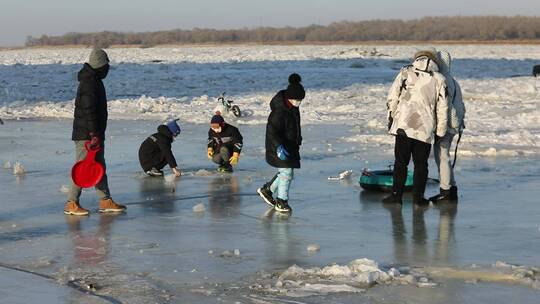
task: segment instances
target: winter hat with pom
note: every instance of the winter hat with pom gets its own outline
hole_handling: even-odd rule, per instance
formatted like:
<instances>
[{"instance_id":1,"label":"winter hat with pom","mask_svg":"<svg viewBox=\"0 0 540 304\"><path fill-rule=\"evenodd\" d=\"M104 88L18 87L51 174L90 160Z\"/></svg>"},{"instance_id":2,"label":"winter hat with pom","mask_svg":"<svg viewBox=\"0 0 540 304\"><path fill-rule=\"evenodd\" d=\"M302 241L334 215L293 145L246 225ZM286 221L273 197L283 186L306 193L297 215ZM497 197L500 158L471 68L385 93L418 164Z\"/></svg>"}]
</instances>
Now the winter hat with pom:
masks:
<instances>
[{"instance_id":1,"label":"winter hat with pom","mask_svg":"<svg viewBox=\"0 0 540 304\"><path fill-rule=\"evenodd\" d=\"M437 52L437 56L441 73L446 74L450 74L451 69L451 65L452 59L450 54L448 51L442 50L444 51L439 51Z\"/></svg>"},{"instance_id":2,"label":"winter hat with pom","mask_svg":"<svg viewBox=\"0 0 540 304\"><path fill-rule=\"evenodd\" d=\"M180 125L179 127L178 122L177 124L178 118L167 123L166 127L170 130L174 137L178 136L181 132Z\"/></svg>"},{"instance_id":3,"label":"winter hat with pom","mask_svg":"<svg viewBox=\"0 0 540 304\"><path fill-rule=\"evenodd\" d=\"M220 124L218 125L223 126L225 122L222 116L217 114L215 115L211 118L211 124Z\"/></svg>"},{"instance_id":4,"label":"winter hat with pom","mask_svg":"<svg viewBox=\"0 0 540 304\"><path fill-rule=\"evenodd\" d=\"M102 49L101 49L95 48L97 49L93 49L89 57L88 64L94 69L98 69L104 66L109 63L109 59L107 53Z\"/></svg>"},{"instance_id":5,"label":"winter hat with pom","mask_svg":"<svg viewBox=\"0 0 540 304\"><path fill-rule=\"evenodd\" d=\"M304 88L301 83L302 80L300 75L295 73L293 73L288 77L289 84L286 90L286 98L296 100L303 100L305 97L305 92Z\"/></svg>"}]
</instances>

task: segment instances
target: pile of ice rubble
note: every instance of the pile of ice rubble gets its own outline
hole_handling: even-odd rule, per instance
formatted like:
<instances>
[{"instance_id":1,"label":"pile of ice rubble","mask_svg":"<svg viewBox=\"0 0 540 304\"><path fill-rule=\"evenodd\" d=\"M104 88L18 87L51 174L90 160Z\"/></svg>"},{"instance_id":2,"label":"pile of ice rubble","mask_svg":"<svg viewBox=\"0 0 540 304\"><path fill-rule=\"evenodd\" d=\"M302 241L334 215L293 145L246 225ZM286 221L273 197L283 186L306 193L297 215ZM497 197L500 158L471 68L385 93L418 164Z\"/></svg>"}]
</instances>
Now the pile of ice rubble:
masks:
<instances>
[{"instance_id":1,"label":"pile of ice rubble","mask_svg":"<svg viewBox=\"0 0 540 304\"><path fill-rule=\"evenodd\" d=\"M354 260L345 266L337 264L321 267L304 268L294 265L279 274L261 273L262 279L249 286L251 290L257 292L277 294L292 297L304 297L330 294L335 293L360 293L365 292L367 288L377 285L393 286L406 285L420 287L435 287L449 279L458 279L470 284L476 284L483 281L497 283L522 285L536 289L540 289L540 268L520 266L499 262L487 267L474 266L463 268L436 268L428 267L412 268L407 266L399 267L381 267L373 260L362 258Z\"/></svg>"},{"instance_id":2,"label":"pile of ice rubble","mask_svg":"<svg viewBox=\"0 0 540 304\"><path fill-rule=\"evenodd\" d=\"M303 268L296 265L293 265L277 276L273 285L264 284L256 284L249 287L253 290L268 292L286 295L292 297L302 297L344 292L355 293L359 293L363 292L368 288L376 284L387 285L411 285L415 284L419 287L434 287L438 285L424 274L412 272L409 267L390 268L386 270L381 269L375 261L365 258L355 260L346 265L340 265L336 264L323 267ZM267 274L262 276L270 277L272 275Z\"/></svg>"}]
</instances>

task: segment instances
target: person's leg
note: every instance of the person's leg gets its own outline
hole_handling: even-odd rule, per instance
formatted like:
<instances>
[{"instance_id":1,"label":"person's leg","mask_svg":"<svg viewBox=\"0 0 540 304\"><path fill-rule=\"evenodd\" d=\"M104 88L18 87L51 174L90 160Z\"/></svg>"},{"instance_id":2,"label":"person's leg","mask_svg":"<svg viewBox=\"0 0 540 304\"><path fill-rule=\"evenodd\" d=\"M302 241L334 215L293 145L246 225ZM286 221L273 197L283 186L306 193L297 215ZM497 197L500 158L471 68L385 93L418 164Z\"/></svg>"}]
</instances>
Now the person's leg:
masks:
<instances>
[{"instance_id":1,"label":"person's leg","mask_svg":"<svg viewBox=\"0 0 540 304\"><path fill-rule=\"evenodd\" d=\"M82 189L79 187L72 181L70 189L68 193L67 202L64 207L64 213L68 215L84 216L89 214L89 211L85 209L80 206L79 201ZM75 160L79 161L85 158L87 153L84 147L84 141L75 141Z\"/></svg>"},{"instance_id":2,"label":"person's leg","mask_svg":"<svg viewBox=\"0 0 540 304\"><path fill-rule=\"evenodd\" d=\"M103 142L101 145L101 151L99 151L96 155L96 162L102 164L105 170L105 175L104 173L103 177L99 183L95 186L96 192L100 200L105 200L110 198L111 197L109 188L108 183L108 178L106 172L106 164L104 155L105 151L105 147Z\"/></svg>"},{"instance_id":3,"label":"person's leg","mask_svg":"<svg viewBox=\"0 0 540 304\"><path fill-rule=\"evenodd\" d=\"M222 164L225 165L229 165L229 159L230 159L232 154L231 153L229 147L225 146L222 146L219 152L222 160Z\"/></svg>"},{"instance_id":4,"label":"person's leg","mask_svg":"<svg viewBox=\"0 0 540 304\"><path fill-rule=\"evenodd\" d=\"M83 190L72 181L70 189L68 193L68 198L67 196L68 201L77 202L79 201L82 191ZM84 145L85 141L75 141L75 158L76 162L83 160L86 156L87 153L84 147Z\"/></svg>"},{"instance_id":5,"label":"person's leg","mask_svg":"<svg viewBox=\"0 0 540 304\"><path fill-rule=\"evenodd\" d=\"M104 213L114 213L126 211L127 207L123 205L117 204L111 197L108 184L108 179L105 173L102 179L95 187L98 196L100 200L99 205L99 212ZM103 143L102 144L101 151L96 154L96 161L102 164L106 170L106 166L104 154L105 147Z\"/></svg>"},{"instance_id":6,"label":"person's leg","mask_svg":"<svg viewBox=\"0 0 540 304\"><path fill-rule=\"evenodd\" d=\"M276 177L273 181L270 186L270 190L275 198L277 198L279 193L279 187L278 187L280 182L279 178L280 172L279 170L277 174L276 173Z\"/></svg>"},{"instance_id":7,"label":"person's leg","mask_svg":"<svg viewBox=\"0 0 540 304\"><path fill-rule=\"evenodd\" d=\"M155 168L159 170L162 170L168 163L164 156L163 156L160 161L160 162L155 165Z\"/></svg>"},{"instance_id":8,"label":"person's leg","mask_svg":"<svg viewBox=\"0 0 540 304\"><path fill-rule=\"evenodd\" d=\"M413 186L413 200L415 200L419 203L424 203L419 200L423 199L428 177L428 160L430 153L431 149L431 145L417 140L413 139L412 148L412 156L414 165Z\"/></svg>"},{"instance_id":9,"label":"person's leg","mask_svg":"<svg viewBox=\"0 0 540 304\"><path fill-rule=\"evenodd\" d=\"M393 191L396 196L400 198L402 197L404 190L407 177L408 164L409 164L411 156L411 142L412 140L405 136L398 135L396 136L394 152L395 156L394 168L393 177Z\"/></svg>"},{"instance_id":10,"label":"person's leg","mask_svg":"<svg viewBox=\"0 0 540 304\"><path fill-rule=\"evenodd\" d=\"M222 159L221 154L216 152L212 157L212 161L217 164L220 165L222 165Z\"/></svg>"},{"instance_id":11,"label":"person's leg","mask_svg":"<svg viewBox=\"0 0 540 304\"><path fill-rule=\"evenodd\" d=\"M277 198L278 198L284 201L288 201L291 182L294 177L293 169L291 168L280 168L279 171L279 175L277 179L279 181Z\"/></svg>"},{"instance_id":12,"label":"person's leg","mask_svg":"<svg viewBox=\"0 0 540 304\"><path fill-rule=\"evenodd\" d=\"M438 149L434 149L434 153L436 150L440 150L440 155L439 153L440 161L439 169L440 179L440 188L443 190L450 190L450 187L455 185L453 170L451 163L450 151L453 138L455 134L449 134L447 133L440 141L438 145L434 145L438 147Z\"/></svg>"}]
</instances>

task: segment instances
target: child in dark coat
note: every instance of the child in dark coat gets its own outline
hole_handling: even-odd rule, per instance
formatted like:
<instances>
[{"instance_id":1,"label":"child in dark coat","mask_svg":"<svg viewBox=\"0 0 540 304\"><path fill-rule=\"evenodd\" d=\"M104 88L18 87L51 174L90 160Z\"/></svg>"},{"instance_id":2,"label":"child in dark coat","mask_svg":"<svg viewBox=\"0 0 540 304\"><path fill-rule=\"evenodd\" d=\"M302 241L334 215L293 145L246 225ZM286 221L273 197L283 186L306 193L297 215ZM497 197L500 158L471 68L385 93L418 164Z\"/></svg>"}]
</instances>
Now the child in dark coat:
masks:
<instances>
[{"instance_id":1,"label":"child in dark coat","mask_svg":"<svg viewBox=\"0 0 540 304\"><path fill-rule=\"evenodd\" d=\"M146 174L150 176L163 176L163 172L162 169L168 164L176 177L180 176L182 172L178 168L176 160L173 154L171 145L175 138L180 134L181 130L175 119L165 125L161 125L157 128L158 132L147 138L141 145L139 151L139 159L141 166Z\"/></svg>"},{"instance_id":2,"label":"child in dark coat","mask_svg":"<svg viewBox=\"0 0 540 304\"><path fill-rule=\"evenodd\" d=\"M300 156L299 151L302 141L299 106L305 97L305 92L301 82L301 77L297 74L291 74L289 77L289 84L286 90L279 91L270 102L271 112L268 118L266 129L266 160L268 164L280 170L273 179L257 190L259 194L265 202L274 207L276 211L283 212L291 212L292 210L288 203L290 185L293 178L293 172L295 168L300 168Z\"/></svg>"},{"instance_id":3,"label":"child in dark coat","mask_svg":"<svg viewBox=\"0 0 540 304\"><path fill-rule=\"evenodd\" d=\"M217 114L212 117L208 134L207 157L219 165L218 171L223 172L232 172L232 166L237 165L243 145L243 137L237 128L226 123L221 115Z\"/></svg>"}]
</instances>

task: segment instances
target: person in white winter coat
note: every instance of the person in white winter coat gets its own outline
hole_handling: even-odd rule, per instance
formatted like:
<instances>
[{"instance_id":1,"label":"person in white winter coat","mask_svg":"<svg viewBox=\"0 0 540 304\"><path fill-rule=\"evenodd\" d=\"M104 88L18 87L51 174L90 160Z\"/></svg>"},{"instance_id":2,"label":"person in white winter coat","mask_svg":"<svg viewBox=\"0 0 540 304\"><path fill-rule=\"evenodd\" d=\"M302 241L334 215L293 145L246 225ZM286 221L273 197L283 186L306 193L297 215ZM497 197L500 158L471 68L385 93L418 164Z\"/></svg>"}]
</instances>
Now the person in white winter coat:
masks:
<instances>
[{"instance_id":1,"label":"person in white winter coat","mask_svg":"<svg viewBox=\"0 0 540 304\"><path fill-rule=\"evenodd\" d=\"M436 141L433 148L435 161L438 167L440 179L440 193L428 199L435 203L445 201L454 201L458 199L457 188L456 182L454 177L453 166L451 163L450 150L453 140L456 134L461 134L464 128L465 105L463 101L461 89L458 83L454 78L451 72L451 56L449 52L445 51L440 51L436 53L439 62L440 72L445 76L447 84L449 105L448 112L448 130L445 136Z\"/></svg>"},{"instance_id":2,"label":"person in white winter coat","mask_svg":"<svg viewBox=\"0 0 540 304\"><path fill-rule=\"evenodd\" d=\"M437 136L442 138L447 133L448 117L448 108L447 87L445 78L439 71L435 50L429 49L415 53L413 64L403 67L395 79L390 89L387 104L389 126L389 133L395 136L395 157L393 179L393 193L384 199L384 203L401 203L407 174L407 168L412 155L414 165L413 188L413 203L423 205L430 203L424 197L428 173L428 160L433 140Z\"/></svg>"}]
</instances>

